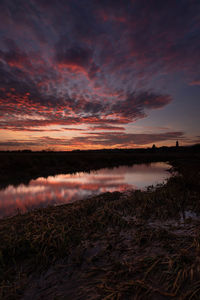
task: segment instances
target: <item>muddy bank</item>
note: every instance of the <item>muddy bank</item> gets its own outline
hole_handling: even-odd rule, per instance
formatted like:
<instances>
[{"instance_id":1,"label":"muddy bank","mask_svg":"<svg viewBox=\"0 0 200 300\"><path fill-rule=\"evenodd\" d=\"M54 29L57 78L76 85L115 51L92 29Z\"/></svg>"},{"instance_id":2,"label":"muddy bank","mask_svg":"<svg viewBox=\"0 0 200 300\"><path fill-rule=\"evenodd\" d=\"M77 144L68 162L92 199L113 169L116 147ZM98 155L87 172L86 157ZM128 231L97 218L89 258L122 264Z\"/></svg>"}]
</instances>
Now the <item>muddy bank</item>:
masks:
<instances>
[{"instance_id":1,"label":"muddy bank","mask_svg":"<svg viewBox=\"0 0 200 300\"><path fill-rule=\"evenodd\" d=\"M180 224L176 221L171 221L169 226L166 222L164 227L157 224L153 226L135 221L129 224L129 229L115 230L111 228L96 240L92 238L82 241L75 251L73 251L67 259L59 260L40 275L34 275L29 278L28 285L24 292L22 299L111 299L188 299L199 299L199 292L197 288L198 284L200 267L200 257L197 248L193 243L198 238L200 226L199 220L195 222L191 219L187 219L184 223Z\"/></svg>"}]
</instances>

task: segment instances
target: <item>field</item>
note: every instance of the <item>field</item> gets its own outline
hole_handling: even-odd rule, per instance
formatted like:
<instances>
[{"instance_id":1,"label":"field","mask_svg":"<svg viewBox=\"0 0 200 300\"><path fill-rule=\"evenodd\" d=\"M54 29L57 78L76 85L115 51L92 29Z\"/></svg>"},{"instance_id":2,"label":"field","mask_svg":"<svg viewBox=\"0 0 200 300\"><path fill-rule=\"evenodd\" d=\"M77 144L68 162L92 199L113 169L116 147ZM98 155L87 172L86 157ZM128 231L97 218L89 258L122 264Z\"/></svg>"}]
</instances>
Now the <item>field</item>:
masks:
<instances>
[{"instance_id":1,"label":"field","mask_svg":"<svg viewBox=\"0 0 200 300\"><path fill-rule=\"evenodd\" d=\"M136 152L127 151L83 153L58 154L48 153L0 153L2 186L7 182L28 181L33 176L52 174L61 171L88 170L105 166L155 161L169 161L172 166L172 175L166 184L153 187L144 192L138 190L127 193L116 192L103 194L89 199L71 204L35 210L26 214L0 220L0 299L7 299L126 299L186 299L200 299L200 162L199 147L187 149L176 149ZM18 180L13 180L16 175Z\"/></svg>"}]
</instances>

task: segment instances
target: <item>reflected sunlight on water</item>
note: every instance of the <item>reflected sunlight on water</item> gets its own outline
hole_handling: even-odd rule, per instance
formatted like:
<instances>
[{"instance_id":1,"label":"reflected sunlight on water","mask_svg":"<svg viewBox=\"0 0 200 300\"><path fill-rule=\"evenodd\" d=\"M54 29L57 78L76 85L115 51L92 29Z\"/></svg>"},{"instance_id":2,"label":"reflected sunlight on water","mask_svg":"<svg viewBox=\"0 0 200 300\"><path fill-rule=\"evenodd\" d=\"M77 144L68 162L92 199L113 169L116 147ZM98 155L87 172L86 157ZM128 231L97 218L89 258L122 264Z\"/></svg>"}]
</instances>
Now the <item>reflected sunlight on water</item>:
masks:
<instances>
[{"instance_id":1,"label":"reflected sunlight on water","mask_svg":"<svg viewBox=\"0 0 200 300\"><path fill-rule=\"evenodd\" d=\"M169 165L160 161L160 163L144 164L129 166L124 166L116 167L111 169L107 168L101 169L97 171L91 171L90 173L82 172L71 174L62 174L45 178L41 177L30 181L28 185L21 184L16 187L10 185L6 188L0 191L0 217L8 216L16 214L18 210L25 212L33 209L50 205L57 205L71 202L85 198L89 196L95 195L106 192L121 191L132 189L143 189L148 186L154 184L161 183L171 175L165 170L169 169Z\"/></svg>"}]
</instances>

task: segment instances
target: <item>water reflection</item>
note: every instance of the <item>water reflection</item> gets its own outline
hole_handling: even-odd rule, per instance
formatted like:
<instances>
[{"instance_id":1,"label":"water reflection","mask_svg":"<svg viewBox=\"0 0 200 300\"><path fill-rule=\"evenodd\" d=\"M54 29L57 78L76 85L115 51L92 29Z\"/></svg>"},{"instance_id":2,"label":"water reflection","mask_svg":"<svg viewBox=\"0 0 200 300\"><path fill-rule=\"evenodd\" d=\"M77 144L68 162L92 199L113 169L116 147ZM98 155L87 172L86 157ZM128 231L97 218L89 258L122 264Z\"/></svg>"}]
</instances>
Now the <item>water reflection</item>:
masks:
<instances>
[{"instance_id":1,"label":"water reflection","mask_svg":"<svg viewBox=\"0 0 200 300\"><path fill-rule=\"evenodd\" d=\"M15 187L11 185L0 191L0 217L8 216L16 214L19 209L22 212L40 207L45 207L48 205L55 205L72 202L93 195L109 191L109 192L116 191L122 191L130 189L143 189L147 186L163 182L170 174L165 170L168 169L169 165L165 163L153 163L148 165L144 164L129 166L122 166L111 169L107 168L96 171L93 171L89 173L81 172L74 174L63 174L54 176L50 176L46 178L41 177L30 181L29 185L20 184L19 186Z\"/></svg>"}]
</instances>

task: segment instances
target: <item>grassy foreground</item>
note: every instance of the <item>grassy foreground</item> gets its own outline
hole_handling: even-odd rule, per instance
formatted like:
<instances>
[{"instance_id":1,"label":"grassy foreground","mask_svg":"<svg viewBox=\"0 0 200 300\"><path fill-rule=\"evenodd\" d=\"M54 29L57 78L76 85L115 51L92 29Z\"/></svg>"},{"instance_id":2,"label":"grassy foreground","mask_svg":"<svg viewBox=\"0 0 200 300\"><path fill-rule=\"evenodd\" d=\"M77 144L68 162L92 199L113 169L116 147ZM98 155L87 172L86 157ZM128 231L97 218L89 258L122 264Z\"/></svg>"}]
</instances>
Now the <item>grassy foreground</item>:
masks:
<instances>
[{"instance_id":1,"label":"grassy foreground","mask_svg":"<svg viewBox=\"0 0 200 300\"><path fill-rule=\"evenodd\" d=\"M0 220L0 299L117 299L186 299L200 299L200 164L199 155L187 160L176 160L172 163L174 170L178 170L180 175L173 176L168 180L167 184L152 188L145 192L135 191L128 193L108 193L89 199L71 204L41 209L22 215Z\"/></svg>"}]
</instances>

